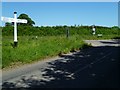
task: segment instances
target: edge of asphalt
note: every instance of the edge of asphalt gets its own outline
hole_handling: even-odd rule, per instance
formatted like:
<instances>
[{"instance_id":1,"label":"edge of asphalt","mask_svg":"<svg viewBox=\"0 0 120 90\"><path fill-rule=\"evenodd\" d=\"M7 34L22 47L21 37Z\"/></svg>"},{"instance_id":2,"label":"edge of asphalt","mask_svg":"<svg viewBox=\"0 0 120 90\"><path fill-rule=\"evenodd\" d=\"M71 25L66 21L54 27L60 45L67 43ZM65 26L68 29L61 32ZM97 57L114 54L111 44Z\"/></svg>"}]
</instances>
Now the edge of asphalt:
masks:
<instances>
[{"instance_id":1,"label":"edge of asphalt","mask_svg":"<svg viewBox=\"0 0 120 90\"><path fill-rule=\"evenodd\" d=\"M14 68L7 69L3 71L2 72L2 80L3 82L9 79L14 78L21 75L34 71L36 69L41 68L46 65L47 65L47 61L48 62L54 61L60 58L61 57L57 56L52 58L51 58L38 61L33 63L27 64L22 65Z\"/></svg>"},{"instance_id":2,"label":"edge of asphalt","mask_svg":"<svg viewBox=\"0 0 120 90\"><path fill-rule=\"evenodd\" d=\"M2 82L4 82L11 79L24 75L28 73L30 73L36 70L37 69L41 69L46 66L47 68L48 64L46 63L50 62L55 61L59 59L62 59L64 57L56 56L55 57L49 58L44 59L39 61L33 62L35 63L26 64L13 68L4 70L3 72L2 70ZM71 53L63 54L64 55L70 55L74 53L75 52L69 52ZM77 50L76 52L78 52Z\"/></svg>"}]
</instances>

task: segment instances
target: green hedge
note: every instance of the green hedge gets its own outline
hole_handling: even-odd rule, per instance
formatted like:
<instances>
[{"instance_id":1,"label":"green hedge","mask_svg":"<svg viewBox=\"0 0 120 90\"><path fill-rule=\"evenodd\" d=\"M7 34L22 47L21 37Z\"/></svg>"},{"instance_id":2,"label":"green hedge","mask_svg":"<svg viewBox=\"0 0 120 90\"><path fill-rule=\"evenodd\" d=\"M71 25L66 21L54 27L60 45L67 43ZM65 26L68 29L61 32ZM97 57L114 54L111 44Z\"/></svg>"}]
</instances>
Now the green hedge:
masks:
<instances>
[{"instance_id":1,"label":"green hedge","mask_svg":"<svg viewBox=\"0 0 120 90\"><path fill-rule=\"evenodd\" d=\"M40 36L50 36L65 35L66 33L66 26L58 26L48 27L50 26L44 27L43 26L39 27L25 26L18 26L18 36L27 36L25 35L30 36L37 36L35 35ZM68 27L70 31L70 35L77 35L75 34L82 35L92 35L92 27L90 26L68 26ZM96 34L101 34L108 35L119 34L120 30L118 27L108 27L96 26ZM2 35L5 36L9 36L13 35L13 26L5 26L7 27L3 27L2 31Z\"/></svg>"}]
</instances>

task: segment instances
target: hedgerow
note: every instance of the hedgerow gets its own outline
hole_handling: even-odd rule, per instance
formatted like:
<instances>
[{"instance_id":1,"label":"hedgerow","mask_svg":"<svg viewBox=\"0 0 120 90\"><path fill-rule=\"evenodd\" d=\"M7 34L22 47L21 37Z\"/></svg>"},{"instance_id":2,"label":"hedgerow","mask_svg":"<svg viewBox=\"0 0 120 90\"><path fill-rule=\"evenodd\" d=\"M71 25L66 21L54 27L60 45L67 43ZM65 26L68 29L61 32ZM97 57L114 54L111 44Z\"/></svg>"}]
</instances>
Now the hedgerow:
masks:
<instances>
[{"instance_id":1,"label":"hedgerow","mask_svg":"<svg viewBox=\"0 0 120 90\"><path fill-rule=\"evenodd\" d=\"M80 35L91 35L92 33L92 26L51 26L53 27L48 26L44 27L44 26L39 27L35 26L36 27L28 26L18 26L18 36L37 36L35 35L40 36L53 36L64 35L66 34L66 30L68 27L70 35L77 35L75 34ZM109 27L95 26L96 30L96 34L111 35L115 34L119 34L120 30L118 27ZM7 27L3 27L2 31L2 35L5 36L12 36L13 34L13 28L14 30L13 26L5 26Z\"/></svg>"}]
</instances>

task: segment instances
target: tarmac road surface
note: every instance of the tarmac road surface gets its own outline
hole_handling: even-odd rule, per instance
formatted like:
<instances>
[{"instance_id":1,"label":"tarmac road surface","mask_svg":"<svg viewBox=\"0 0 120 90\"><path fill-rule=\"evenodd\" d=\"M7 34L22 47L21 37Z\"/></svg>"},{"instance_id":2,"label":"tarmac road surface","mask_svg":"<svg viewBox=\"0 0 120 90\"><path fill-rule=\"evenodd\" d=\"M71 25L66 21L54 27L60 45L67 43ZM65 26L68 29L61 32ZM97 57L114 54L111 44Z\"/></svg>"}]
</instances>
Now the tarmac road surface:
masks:
<instances>
[{"instance_id":1,"label":"tarmac road surface","mask_svg":"<svg viewBox=\"0 0 120 90\"><path fill-rule=\"evenodd\" d=\"M94 46L89 48L88 48L75 52L61 56L62 57L57 57L50 60L42 61L34 64L21 67L22 68L15 69L8 71L3 71L3 82L2 87L7 90L7 88L17 88L21 87L26 88L120 88L120 75L119 71L120 61L120 57L119 53L120 49L118 40L87 40L84 42L90 43Z\"/></svg>"}]
</instances>

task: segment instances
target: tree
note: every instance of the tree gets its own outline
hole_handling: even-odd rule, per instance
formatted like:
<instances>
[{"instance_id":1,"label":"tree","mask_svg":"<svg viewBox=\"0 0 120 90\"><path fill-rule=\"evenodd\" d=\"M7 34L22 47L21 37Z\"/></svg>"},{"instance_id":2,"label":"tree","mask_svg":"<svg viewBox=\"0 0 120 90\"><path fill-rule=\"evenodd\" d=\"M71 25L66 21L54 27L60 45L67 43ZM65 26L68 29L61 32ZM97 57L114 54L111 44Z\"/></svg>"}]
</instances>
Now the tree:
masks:
<instances>
[{"instance_id":1,"label":"tree","mask_svg":"<svg viewBox=\"0 0 120 90\"><path fill-rule=\"evenodd\" d=\"M113 26L112 29L118 30L120 28L117 26Z\"/></svg>"},{"instance_id":2,"label":"tree","mask_svg":"<svg viewBox=\"0 0 120 90\"><path fill-rule=\"evenodd\" d=\"M12 26L12 23L7 22L6 21L5 26Z\"/></svg>"},{"instance_id":3,"label":"tree","mask_svg":"<svg viewBox=\"0 0 120 90\"><path fill-rule=\"evenodd\" d=\"M27 24L19 23L18 24L18 25L22 25L27 26L25 25L32 26L36 23L26 14L19 14L21 15L17 18L20 19L26 19L27 20Z\"/></svg>"}]
</instances>

